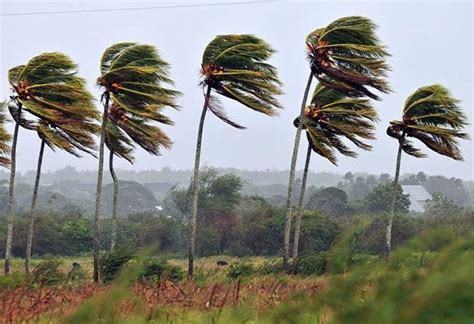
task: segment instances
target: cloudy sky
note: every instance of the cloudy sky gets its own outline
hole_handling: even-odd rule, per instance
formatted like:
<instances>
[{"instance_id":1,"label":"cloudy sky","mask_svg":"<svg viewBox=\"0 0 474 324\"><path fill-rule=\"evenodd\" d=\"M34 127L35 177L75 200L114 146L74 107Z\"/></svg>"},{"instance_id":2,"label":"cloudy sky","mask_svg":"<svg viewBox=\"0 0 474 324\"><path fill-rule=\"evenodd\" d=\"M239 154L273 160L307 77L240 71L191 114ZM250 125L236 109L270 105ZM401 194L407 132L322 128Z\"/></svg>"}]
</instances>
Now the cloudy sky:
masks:
<instances>
[{"instance_id":1,"label":"cloudy sky","mask_svg":"<svg viewBox=\"0 0 474 324\"><path fill-rule=\"evenodd\" d=\"M389 121L400 117L402 105L406 97L420 86L438 83L445 85L462 101L462 106L472 123L473 117L473 2L442 2L330 1L258 1L252 4L200 6L204 1L170 1L102 2L43 2L2 1L1 6L1 37L0 94L4 100L10 93L6 78L8 68L24 63L32 57L43 52L60 51L72 57L80 66L79 74L87 79L90 90L99 98L99 92L93 81L98 77L99 60L104 49L117 42L130 41L154 44L164 59L172 65L171 74L183 96L179 100L181 111L169 111L169 115L177 124L173 127L164 127L174 142L173 149L156 158L138 149L135 166L118 160L118 168L159 169L166 165L174 169L191 169L193 164L197 126L203 99L201 90L198 86L198 74L203 50L216 34L251 33L267 40L278 52L272 59L284 84L285 95L280 98L284 108L278 117L272 118L258 114L231 102L224 101L228 114L236 121L246 126L247 130L235 130L209 114L206 122L203 143L202 161L210 165L251 169L289 169L294 131L291 123L298 111L308 72L304 41L309 32L342 16L361 15L369 17L379 25L378 34L392 55L390 81L395 93L383 97L383 101L375 103L381 118L377 131L377 139L372 152L361 152L358 159L340 158L338 168L315 156L310 167L313 171L393 173L397 148L395 141L385 135L385 128ZM466 161L458 162L430 153L429 158L419 159L403 156L402 173L422 171L429 173L473 179L473 141L465 141L461 144ZM18 153L18 168L22 171L34 169L39 143L36 134L21 130ZM62 152L53 153L48 149L45 156L45 170L54 170L69 164L79 169L95 169L98 162L89 156L78 160ZM304 149L300 149L299 167L303 164ZM224 0L210 0L206 3L230 3ZM73 13L45 14L60 11L77 11ZM182 7L187 4L198 4L198 6ZM173 5L175 8L156 8ZM18 15L31 12L40 14Z\"/></svg>"}]
</instances>

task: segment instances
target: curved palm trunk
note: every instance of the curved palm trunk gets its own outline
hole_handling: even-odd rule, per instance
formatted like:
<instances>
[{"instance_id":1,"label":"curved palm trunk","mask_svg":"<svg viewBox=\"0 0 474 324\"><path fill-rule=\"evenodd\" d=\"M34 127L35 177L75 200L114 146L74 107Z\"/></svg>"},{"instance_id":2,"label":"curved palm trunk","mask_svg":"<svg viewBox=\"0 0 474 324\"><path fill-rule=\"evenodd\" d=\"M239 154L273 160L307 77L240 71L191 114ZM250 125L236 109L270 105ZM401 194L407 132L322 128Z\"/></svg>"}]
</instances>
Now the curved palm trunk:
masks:
<instances>
[{"instance_id":1,"label":"curved palm trunk","mask_svg":"<svg viewBox=\"0 0 474 324\"><path fill-rule=\"evenodd\" d=\"M4 272L7 276L10 271L10 260L12 245L13 233L14 211L15 205L14 196L14 192L16 169L16 152L17 142L19 130L19 122L21 118L22 104L18 103L17 121L15 124L11 150L11 155L10 178L9 182L8 203L8 213L7 236L5 250Z\"/></svg>"},{"instance_id":2,"label":"curved palm trunk","mask_svg":"<svg viewBox=\"0 0 474 324\"><path fill-rule=\"evenodd\" d=\"M117 234L117 214L118 200L119 186L119 182L114 169L113 164L114 151L110 149L109 162L109 169L111 176L113 180L113 188L114 190L113 195L112 218L111 241L111 250L115 249Z\"/></svg>"},{"instance_id":3,"label":"curved palm trunk","mask_svg":"<svg viewBox=\"0 0 474 324\"><path fill-rule=\"evenodd\" d=\"M204 123L206 114L208 107L210 96L211 91L211 87L209 85L207 88L204 104L201 115L200 120L198 131L195 155L195 159L193 179L192 184L192 203L191 216L189 221L188 244L188 278L192 280L193 274L193 267L195 251L195 242L197 217L199 186L199 177L200 161L202 138Z\"/></svg>"},{"instance_id":4,"label":"curved palm trunk","mask_svg":"<svg viewBox=\"0 0 474 324\"><path fill-rule=\"evenodd\" d=\"M34 231L34 225L36 218L36 206L39 188L44 150L45 146L45 141L42 139L38 158L36 175L33 193L32 198L30 213L30 220L28 230L26 251L25 260L25 273L28 274L30 273L30 263L32 251L32 247Z\"/></svg>"},{"instance_id":5,"label":"curved palm trunk","mask_svg":"<svg viewBox=\"0 0 474 324\"><path fill-rule=\"evenodd\" d=\"M301 189L298 206L297 216L295 224L295 228L293 245L292 262L293 260L292 269L293 273L297 273L298 263L298 259L299 241L301 229L302 218L304 206L304 199L308 173L312 150L311 146L308 142L308 147L306 155L306 158L303 175Z\"/></svg>"},{"instance_id":6,"label":"curved palm trunk","mask_svg":"<svg viewBox=\"0 0 474 324\"><path fill-rule=\"evenodd\" d=\"M284 246L283 265L284 268L288 273L289 269L288 263L289 261L291 222L292 214L292 201L293 192L295 184L295 173L298 151L302 128L302 124L300 121L296 132L292 156L289 178L289 183L288 188L286 208L286 217L284 231ZM303 98L299 116L301 120L304 115L304 110L306 106L306 103L313 76L311 71L310 73Z\"/></svg>"},{"instance_id":7,"label":"curved palm trunk","mask_svg":"<svg viewBox=\"0 0 474 324\"><path fill-rule=\"evenodd\" d=\"M95 283L99 283L99 259L100 237L100 207L102 191L103 170L104 154L104 144L105 138L106 126L108 115L109 93L107 92L103 95L105 95L105 100L103 113L103 117L101 127L101 133L99 147L99 160L97 181L96 188L96 195L95 218L93 248L93 279Z\"/></svg>"},{"instance_id":8,"label":"curved palm trunk","mask_svg":"<svg viewBox=\"0 0 474 324\"><path fill-rule=\"evenodd\" d=\"M392 229L393 219L395 214L395 210L397 194L397 190L399 179L400 168L401 164L402 148L404 140L404 133L399 142L399 147L397 157L395 176L393 183L392 191L392 195L390 204L389 217L386 228L384 254L385 258L387 258L391 251Z\"/></svg>"}]
</instances>

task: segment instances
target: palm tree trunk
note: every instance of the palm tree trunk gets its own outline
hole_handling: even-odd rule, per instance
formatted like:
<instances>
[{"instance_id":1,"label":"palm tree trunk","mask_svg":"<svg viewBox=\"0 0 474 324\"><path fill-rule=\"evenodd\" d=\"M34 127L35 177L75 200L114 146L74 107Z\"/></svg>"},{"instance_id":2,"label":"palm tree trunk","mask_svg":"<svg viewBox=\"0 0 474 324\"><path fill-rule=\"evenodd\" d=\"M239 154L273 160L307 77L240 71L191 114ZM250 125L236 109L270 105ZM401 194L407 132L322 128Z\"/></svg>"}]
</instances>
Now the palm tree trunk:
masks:
<instances>
[{"instance_id":1,"label":"palm tree trunk","mask_svg":"<svg viewBox=\"0 0 474 324\"><path fill-rule=\"evenodd\" d=\"M97 181L96 188L96 198L95 215L95 219L93 247L93 279L95 283L99 283L99 260L100 238L100 209L102 190L103 171L104 153L104 143L106 134L106 127L108 115L108 111L109 99L110 94L106 91L104 95L105 101L104 106L102 123L101 128L101 133L99 147L99 160Z\"/></svg>"},{"instance_id":2,"label":"palm tree trunk","mask_svg":"<svg viewBox=\"0 0 474 324\"><path fill-rule=\"evenodd\" d=\"M117 235L117 214L118 200L119 186L119 182L114 169L113 164L114 151L110 149L109 162L109 168L111 176L113 180L113 186L114 190L113 195L112 218L111 241L111 251L115 248Z\"/></svg>"},{"instance_id":3,"label":"palm tree trunk","mask_svg":"<svg viewBox=\"0 0 474 324\"><path fill-rule=\"evenodd\" d=\"M10 178L9 182L8 203L8 215L7 232L7 236L5 250L5 254L4 271L5 275L8 275L10 271L10 260L12 245L13 233L14 211L15 207L14 194L15 179L16 171L16 149L20 123L19 122L21 118L22 104L18 103L17 121L15 125L12 143L11 154Z\"/></svg>"},{"instance_id":4,"label":"palm tree trunk","mask_svg":"<svg viewBox=\"0 0 474 324\"><path fill-rule=\"evenodd\" d=\"M390 204L389 217L386 228L385 238L385 242L384 255L387 259L391 251L392 231L393 220L395 213L396 202L397 196L397 190L399 181L399 177L401 162L402 150L404 139L405 134L403 133L399 141L399 147L397 157L395 176L392 187L392 195Z\"/></svg>"},{"instance_id":5,"label":"palm tree trunk","mask_svg":"<svg viewBox=\"0 0 474 324\"><path fill-rule=\"evenodd\" d=\"M286 217L284 231L284 246L283 265L284 269L288 272L289 268L288 264L289 260L291 223L292 213L293 190L295 185L295 173L298 151L302 128L302 122L300 122L296 132L291 163L289 178L289 183L288 188L286 208ZM310 72L303 98L300 111L300 121L304 116L304 110L306 106L306 103L313 76L312 72Z\"/></svg>"},{"instance_id":6,"label":"palm tree trunk","mask_svg":"<svg viewBox=\"0 0 474 324\"><path fill-rule=\"evenodd\" d=\"M193 274L193 267L195 252L196 226L197 220L199 185L199 176L201 148L203 131L204 124L210 98L211 87L207 85L207 89L199 124L195 154L195 158L194 171L192 183L192 203L191 216L189 221L188 244L188 278L192 280Z\"/></svg>"},{"instance_id":7,"label":"palm tree trunk","mask_svg":"<svg viewBox=\"0 0 474 324\"><path fill-rule=\"evenodd\" d=\"M299 241L301 229L302 218L304 206L304 199L308 173L312 150L310 143L308 143L308 149L307 149L305 165L303 175L301 189L298 206L297 216L295 226L292 259L293 257L293 273L297 273L298 261L298 257Z\"/></svg>"},{"instance_id":8,"label":"palm tree trunk","mask_svg":"<svg viewBox=\"0 0 474 324\"><path fill-rule=\"evenodd\" d=\"M27 242L25 260L25 273L28 274L30 273L30 261L32 252L32 248L34 229L34 225L36 218L36 206L39 188L44 150L45 146L45 141L43 138L40 145L40 149L38 158L36 175L33 193L32 198L30 213L30 221L28 229Z\"/></svg>"}]
</instances>

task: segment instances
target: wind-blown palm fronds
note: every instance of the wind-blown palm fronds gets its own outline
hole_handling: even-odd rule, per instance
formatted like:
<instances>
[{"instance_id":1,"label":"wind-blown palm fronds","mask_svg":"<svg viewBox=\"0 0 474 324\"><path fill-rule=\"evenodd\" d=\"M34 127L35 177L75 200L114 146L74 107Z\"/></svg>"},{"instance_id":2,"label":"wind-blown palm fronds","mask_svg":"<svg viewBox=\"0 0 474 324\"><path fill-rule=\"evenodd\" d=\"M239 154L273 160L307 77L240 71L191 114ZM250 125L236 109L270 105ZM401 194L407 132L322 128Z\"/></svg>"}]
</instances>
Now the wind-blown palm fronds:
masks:
<instances>
[{"instance_id":1,"label":"wind-blown palm fronds","mask_svg":"<svg viewBox=\"0 0 474 324\"><path fill-rule=\"evenodd\" d=\"M301 127L306 131L308 142L308 147L300 194L294 235L293 250L293 271L297 271L299 242L302 220L304 199L308 170L312 151L333 163L337 165L336 152L349 157L356 157L357 153L344 142L351 142L357 147L364 150L370 150L371 146L364 141L374 139L375 122L378 120L376 111L367 99L346 97L342 93L318 83L315 89L310 105L305 109ZM298 128L301 120L298 116L294 121L294 126Z\"/></svg>"},{"instance_id":2,"label":"wind-blown palm fronds","mask_svg":"<svg viewBox=\"0 0 474 324\"><path fill-rule=\"evenodd\" d=\"M118 180L113 167L113 156L116 155L133 163L133 151L136 144L151 154L158 156L163 148L169 149L172 143L168 136L157 126L151 123L156 122L170 125L174 123L162 113L165 107L179 108L175 100L180 93L165 86L174 84L169 77L169 66L158 54L154 46L128 42L113 45L104 52L101 62L101 75L96 82L105 89L103 96L105 100L106 119L103 128L105 136L104 141L110 151L109 166L114 183L114 196L112 218L112 231L111 248L114 248L116 240L116 224L118 197ZM98 194L100 197L99 184L98 180ZM101 203L98 197L97 204ZM99 161L100 165L104 162Z\"/></svg>"},{"instance_id":3,"label":"wind-blown palm fronds","mask_svg":"<svg viewBox=\"0 0 474 324\"><path fill-rule=\"evenodd\" d=\"M25 270L28 274L32 245L36 203L39 185L44 148L46 144L53 150L60 149L79 157L79 151L94 155L95 144L93 135L98 133L98 128L95 123L100 116L94 105L92 96L86 88L85 80L77 76L77 66L67 55L56 53L43 53L33 58L25 64L9 69L9 80L14 92L9 108L12 116L17 126L36 131L41 140L40 153L38 159L38 165L31 206L31 214L27 242L25 262ZM37 118L36 120L30 120L24 115L25 110ZM16 129L15 137L19 134Z\"/></svg>"},{"instance_id":4,"label":"wind-blown palm fronds","mask_svg":"<svg viewBox=\"0 0 474 324\"><path fill-rule=\"evenodd\" d=\"M242 130L243 126L233 121L228 117L219 101L213 92L240 103L246 107L261 113L271 116L276 115L277 109L281 107L275 96L282 94L281 83L278 78L276 68L267 62L274 51L265 41L253 35L218 35L210 42L204 52L201 67L202 84L204 92L204 106L202 110L198 131L192 188L192 201L191 216L189 222L188 249L188 277L192 279L195 245L195 238L197 218L198 190L201 147L203 129L206 113L208 109L216 116L227 124Z\"/></svg>"},{"instance_id":5,"label":"wind-blown palm fronds","mask_svg":"<svg viewBox=\"0 0 474 324\"><path fill-rule=\"evenodd\" d=\"M459 146L458 139L469 139L469 135L463 131L468 124L467 118L459 106L459 101L451 95L448 89L441 85L435 84L436 85L425 86L418 89L411 95L407 99L404 105L402 115L402 120L391 121L386 134L398 140L399 144L390 210L390 216L386 228L385 255L388 256L391 251L391 232L397 196L397 191L401 162L402 152L418 158L427 156L419 148L415 147L412 139L417 139L434 152L462 162L463 158Z\"/></svg>"},{"instance_id":6,"label":"wind-blown palm fronds","mask_svg":"<svg viewBox=\"0 0 474 324\"><path fill-rule=\"evenodd\" d=\"M10 165L10 158L9 156L10 152L10 148L9 143L11 140L11 136L7 131L5 128L5 124L7 121L7 119L3 111L5 107L5 103L0 103L0 166L8 168Z\"/></svg>"},{"instance_id":7,"label":"wind-blown palm fronds","mask_svg":"<svg viewBox=\"0 0 474 324\"><path fill-rule=\"evenodd\" d=\"M323 28L317 29L307 36L306 41L311 69L313 73L319 80L323 84L341 92L348 96L358 97L367 96L377 100L381 99L367 88L372 88L385 93L390 92L390 87L384 78L389 67L385 60L389 55L383 45L381 45L375 33L376 25L368 18L357 16L351 16L338 19Z\"/></svg>"}]
</instances>

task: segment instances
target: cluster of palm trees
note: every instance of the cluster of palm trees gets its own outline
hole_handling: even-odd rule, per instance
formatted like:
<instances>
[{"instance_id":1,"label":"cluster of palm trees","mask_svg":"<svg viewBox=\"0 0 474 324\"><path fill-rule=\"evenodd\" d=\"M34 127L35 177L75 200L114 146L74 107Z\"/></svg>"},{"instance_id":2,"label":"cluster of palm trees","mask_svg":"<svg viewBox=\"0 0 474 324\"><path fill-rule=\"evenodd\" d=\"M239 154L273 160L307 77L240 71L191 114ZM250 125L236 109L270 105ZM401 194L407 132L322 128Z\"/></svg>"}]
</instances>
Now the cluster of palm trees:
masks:
<instances>
[{"instance_id":1,"label":"cluster of palm trees","mask_svg":"<svg viewBox=\"0 0 474 324\"><path fill-rule=\"evenodd\" d=\"M172 89L173 83L169 75L169 66L159 55L154 46L129 42L116 44L106 49L100 61L100 75L96 81L103 91L100 100L103 107L102 114L95 106L93 97L86 88L85 81L77 75L77 65L62 53L42 53L24 64L10 69L8 77L13 93L0 112L0 166L10 167L7 238L5 257L5 273L9 274L15 207L14 192L18 135L20 129L36 131L41 140L36 177L32 200L24 270L29 274L36 215L36 206L44 148L60 149L78 157L83 153L98 157L93 260L94 264L94 282L99 280L99 243L102 183L105 145L109 151L109 169L114 183L111 248L115 249L119 182L113 166L115 156L133 163L133 154L137 145L155 156L172 146L172 141L156 124L174 124L163 112L166 107L178 109L176 101L181 92ZM310 70L299 114L294 122L296 133L290 170L284 234L283 264L286 271L296 271L305 187L312 151L336 165L336 152L354 158L358 154L349 147L349 142L365 151L372 148L365 140L373 140L377 113L369 99L381 100L374 91L386 93L391 91L385 76L389 68L386 60L389 55L375 34L376 26L366 17L351 16L339 19L310 33L306 39L306 44ZM235 101L246 107L269 116L275 116L281 107L276 97L282 94L281 83L277 75L277 69L267 62L274 52L269 44L254 35L220 35L213 39L205 49L201 65L201 83L204 99L197 135L188 240L188 277L192 279L194 266L196 227L198 215L198 190L202 137L205 119L208 110L224 122L238 129L245 128L230 119L221 105L217 94ZM410 137L418 139L433 151L458 160L462 159L457 140L469 137L462 129L468 124L457 100L440 84L420 88L408 98L403 108L402 120L391 122L386 134L397 139L399 146L393 193L394 203L396 192L402 151L417 158L425 155L413 146ZM308 140L307 151L294 231L293 250L290 256L290 240L296 163L301 133L304 129ZM386 255L391 250L391 232L394 210L392 203L386 231ZM5 130L6 117L2 110L7 107L15 124L12 138ZM319 81L308 103L312 82L314 78ZM97 148L94 140L97 135L100 139Z\"/></svg>"}]
</instances>

